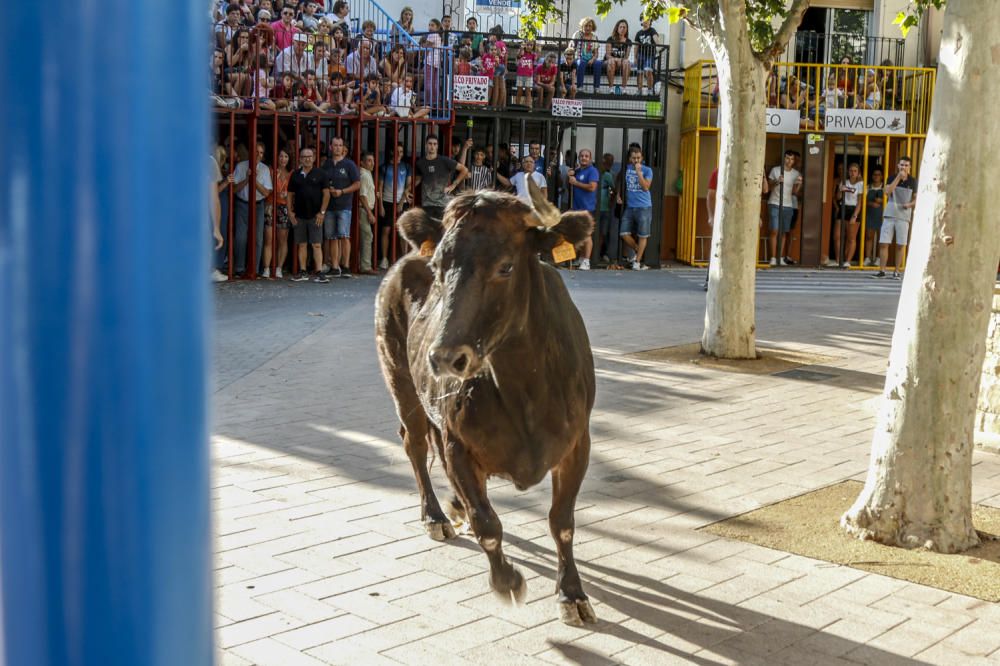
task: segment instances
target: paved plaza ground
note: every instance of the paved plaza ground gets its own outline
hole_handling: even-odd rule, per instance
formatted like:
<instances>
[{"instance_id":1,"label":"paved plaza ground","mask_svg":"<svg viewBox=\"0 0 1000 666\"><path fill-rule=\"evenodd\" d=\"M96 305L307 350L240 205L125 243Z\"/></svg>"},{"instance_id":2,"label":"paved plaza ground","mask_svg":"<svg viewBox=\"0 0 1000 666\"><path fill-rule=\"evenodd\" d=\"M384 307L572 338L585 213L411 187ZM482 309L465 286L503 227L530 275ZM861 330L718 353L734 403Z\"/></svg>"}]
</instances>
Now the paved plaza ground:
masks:
<instances>
[{"instance_id":1,"label":"paved plaza ground","mask_svg":"<svg viewBox=\"0 0 1000 666\"><path fill-rule=\"evenodd\" d=\"M554 594L555 553L547 525L549 481L524 493L499 480L489 490L504 527L506 552L529 580L526 606L504 607L488 589L487 559L469 535L446 543L432 542L422 530L412 469L399 441L397 419L377 366L373 338L374 276L324 284L263 282L224 284L217 288L213 447L217 636L224 665L531 664L1000 664L1000 605L698 532L703 525L837 482L864 478L876 405L882 386L900 283L833 271L765 271L758 274L758 338L764 344L835 357L819 370L834 376L822 382L731 373L693 365L642 361L631 353L698 341L704 309L703 270L673 269L640 273L564 272L570 291L586 319L597 366L597 402L592 419L593 457L576 509L576 559L600 623L580 630L558 622ZM1000 456L976 452L973 500L1000 507ZM432 470L439 496L448 496L439 460Z\"/></svg>"}]
</instances>

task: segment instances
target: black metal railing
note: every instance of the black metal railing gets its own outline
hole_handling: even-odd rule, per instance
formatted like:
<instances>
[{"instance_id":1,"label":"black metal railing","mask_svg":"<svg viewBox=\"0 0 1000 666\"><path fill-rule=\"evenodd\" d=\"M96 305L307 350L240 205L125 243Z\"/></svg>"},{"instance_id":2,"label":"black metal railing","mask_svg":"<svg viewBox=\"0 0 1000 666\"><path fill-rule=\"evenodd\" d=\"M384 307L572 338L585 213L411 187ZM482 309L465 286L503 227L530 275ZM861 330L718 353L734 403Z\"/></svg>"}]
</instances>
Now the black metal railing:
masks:
<instances>
[{"instance_id":1,"label":"black metal railing","mask_svg":"<svg viewBox=\"0 0 1000 666\"><path fill-rule=\"evenodd\" d=\"M845 58L851 59L849 64L902 66L905 52L905 42L902 38L876 37L845 33L824 33L812 31L799 31L787 46L783 60L787 62L817 64L841 63Z\"/></svg>"},{"instance_id":2,"label":"black metal railing","mask_svg":"<svg viewBox=\"0 0 1000 666\"><path fill-rule=\"evenodd\" d=\"M540 37L528 42L536 56L536 63L542 64L549 55L553 56L558 70L554 93L556 97L582 100L584 115L609 114L629 117L662 118L665 112L666 90L669 62L669 47L661 44L643 46L633 43L622 61L616 63L612 80L606 41ZM497 99L491 94L489 108L513 111L529 111L528 105L518 102L517 87L517 64L521 46L527 41L515 34L455 33L451 43L456 61L453 71L458 74L468 71L475 76L489 70L482 60L494 42L498 43L504 73L495 75L491 84L491 92L499 85L503 94ZM537 97L534 93L530 112L548 111L548 104L541 106L534 103ZM592 58L580 57L586 52L596 52ZM455 106L460 109L464 102L455 99ZM566 55L571 47L573 59Z\"/></svg>"}]
</instances>

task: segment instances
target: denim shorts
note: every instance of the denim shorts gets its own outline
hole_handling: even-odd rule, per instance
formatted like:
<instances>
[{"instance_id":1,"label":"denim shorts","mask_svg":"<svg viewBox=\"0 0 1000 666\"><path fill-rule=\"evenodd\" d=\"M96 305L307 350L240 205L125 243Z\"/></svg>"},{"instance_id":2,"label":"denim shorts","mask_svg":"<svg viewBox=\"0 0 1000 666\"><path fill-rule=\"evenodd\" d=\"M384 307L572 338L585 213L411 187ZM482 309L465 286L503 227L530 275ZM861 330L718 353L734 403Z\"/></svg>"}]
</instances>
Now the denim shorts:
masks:
<instances>
[{"instance_id":1,"label":"denim shorts","mask_svg":"<svg viewBox=\"0 0 1000 666\"><path fill-rule=\"evenodd\" d=\"M645 55L640 55L637 59L637 70L643 72L652 72L654 69L655 58L653 56Z\"/></svg>"},{"instance_id":2,"label":"denim shorts","mask_svg":"<svg viewBox=\"0 0 1000 666\"><path fill-rule=\"evenodd\" d=\"M646 238L650 237L652 218L652 208L626 208L621 219L619 235L622 236L629 235L633 233L640 238Z\"/></svg>"},{"instance_id":3,"label":"denim shorts","mask_svg":"<svg viewBox=\"0 0 1000 666\"><path fill-rule=\"evenodd\" d=\"M780 207L776 205L768 204L769 218L769 229L776 232L779 228L779 210L781 219L781 231L786 233L790 231L792 227L792 221L795 209L791 207Z\"/></svg>"},{"instance_id":4,"label":"denim shorts","mask_svg":"<svg viewBox=\"0 0 1000 666\"><path fill-rule=\"evenodd\" d=\"M344 210L328 210L325 215L324 222L324 239L329 240L349 238L351 234L352 211L349 209Z\"/></svg>"}]
</instances>

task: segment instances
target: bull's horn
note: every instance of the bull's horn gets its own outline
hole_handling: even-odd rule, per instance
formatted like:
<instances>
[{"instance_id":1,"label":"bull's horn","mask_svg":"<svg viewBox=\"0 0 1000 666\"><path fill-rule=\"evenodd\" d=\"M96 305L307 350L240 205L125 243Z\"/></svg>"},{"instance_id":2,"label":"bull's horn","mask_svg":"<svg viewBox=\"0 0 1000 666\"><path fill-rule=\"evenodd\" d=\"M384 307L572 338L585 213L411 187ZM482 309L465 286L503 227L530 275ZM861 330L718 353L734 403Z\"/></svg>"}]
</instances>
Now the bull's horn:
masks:
<instances>
[{"instance_id":1,"label":"bull's horn","mask_svg":"<svg viewBox=\"0 0 1000 666\"><path fill-rule=\"evenodd\" d=\"M550 202L546 199L532 177L532 174L525 174L528 182L528 189L535 213L539 226L549 228L553 227L559 223L560 217L559 210Z\"/></svg>"}]
</instances>

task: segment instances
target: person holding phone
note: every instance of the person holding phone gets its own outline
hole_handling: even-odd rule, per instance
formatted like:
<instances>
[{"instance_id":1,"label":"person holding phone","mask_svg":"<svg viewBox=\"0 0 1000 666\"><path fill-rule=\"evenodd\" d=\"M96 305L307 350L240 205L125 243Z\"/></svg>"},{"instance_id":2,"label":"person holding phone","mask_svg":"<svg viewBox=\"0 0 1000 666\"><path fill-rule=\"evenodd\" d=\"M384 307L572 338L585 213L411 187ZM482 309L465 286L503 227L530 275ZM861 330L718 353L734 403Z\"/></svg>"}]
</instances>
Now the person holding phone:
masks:
<instances>
[{"instance_id":1,"label":"person holding phone","mask_svg":"<svg viewBox=\"0 0 1000 666\"><path fill-rule=\"evenodd\" d=\"M889 244L893 242L894 236L896 245L895 268L892 275L893 279L900 279L900 268L904 262L902 260L907 242L910 218L916 203L917 180L911 176L911 160L907 155L898 159L897 172L893 178L889 180L884 188L886 200L880 237L879 271L872 277L877 278L885 278Z\"/></svg>"}]
</instances>

